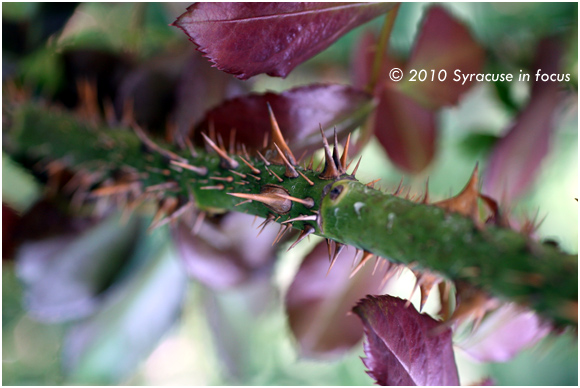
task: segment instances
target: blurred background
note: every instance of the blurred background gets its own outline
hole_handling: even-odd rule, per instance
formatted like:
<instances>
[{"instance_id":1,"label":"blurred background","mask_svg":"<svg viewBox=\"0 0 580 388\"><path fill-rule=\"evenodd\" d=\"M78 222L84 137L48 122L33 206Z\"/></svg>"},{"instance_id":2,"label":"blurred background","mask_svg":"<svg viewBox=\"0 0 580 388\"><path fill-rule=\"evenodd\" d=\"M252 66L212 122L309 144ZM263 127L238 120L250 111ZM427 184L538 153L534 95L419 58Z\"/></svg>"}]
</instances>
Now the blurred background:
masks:
<instances>
[{"instance_id":1,"label":"blurred background","mask_svg":"<svg viewBox=\"0 0 580 388\"><path fill-rule=\"evenodd\" d=\"M179 224L149 232L150 215L138 213L125 220L119 212L76 213L61 199L43 200L42 185L3 152L2 166L3 236L3 385L115 384L137 385L372 385L359 358L363 355L359 327L344 315L369 290L363 276L372 277L371 269L349 281L352 251L342 255L343 265L326 278L327 259L316 237L286 253L290 239L271 246L279 228L269 225L258 238L253 218L234 213L206 221L198 238L191 238ZM431 198L440 200L462 189L477 161L484 172L499 163L526 178L508 198L514 219L545 218L536 232L537 238L555 240L566 252L578 252L578 103L578 12L576 3L445 3L441 6L468 29L485 53L484 73L533 73L539 57L547 68L570 74L570 81L561 86L558 103L549 106L533 98L539 87L532 82L474 83L454 106L437 109L435 151L428 167L416 173L403 170L374 136L366 146L357 178L364 183L379 178L381 188L395 188L402 177L413 192L422 192L427 176ZM360 48L366 33L381 31L382 17L350 32L328 49L296 68L285 80L261 75L244 82L210 67L179 29L169 26L187 7L182 3L3 3L3 83L13 79L37 95L74 110L79 102L76 80L85 77L97 83L99 101L110 103L119 117L125 100L134 99L136 120L152 132L171 121L183 131L203 119L206 111L224 100L251 92L280 91L317 82L356 84ZM478 362L458 345L456 355L462 384L477 383L490 376L497 385L576 385L578 364L577 334L566 332L558 336L550 334L505 362ZM404 63L411 55L430 3L403 3L391 36L389 56ZM374 286L407 299L415 282L412 273L404 272L397 282ZM549 125L538 129L514 130L550 116ZM490 176L483 186L495 194L501 189ZM436 313L439 307L432 296L426 311ZM520 160L506 158L517 151L526 155Z\"/></svg>"}]
</instances>

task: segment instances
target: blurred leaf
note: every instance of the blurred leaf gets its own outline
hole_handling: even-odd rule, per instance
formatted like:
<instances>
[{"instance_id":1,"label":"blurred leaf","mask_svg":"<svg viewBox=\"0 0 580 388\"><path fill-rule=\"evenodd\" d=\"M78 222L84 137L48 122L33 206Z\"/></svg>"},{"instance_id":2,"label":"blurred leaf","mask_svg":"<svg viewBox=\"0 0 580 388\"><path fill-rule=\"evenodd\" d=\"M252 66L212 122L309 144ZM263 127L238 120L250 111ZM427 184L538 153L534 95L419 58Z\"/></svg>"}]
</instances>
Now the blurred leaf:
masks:
<instances>
[{"instance_id":1,"label":"blurred leaf","mask_svg":"<svg viewBox=\"0 0 580 388\"><path fill-rule=\"evenodd\" d=\"M503 199L509 203L525 192L534 180L549 149L553 132L556 128L555 121L557 109L563 96L556 83L548 87L539 88L532 96L528 106L522 111L504 137L498 141L490 157L484 178L483 191L489 196Z\"/></svg>"},{"instance_id":2,"label":"blurred leaf","mask_svg":"<svg viewBox=\"0 0 580 388\"><path fill-rule=\"evenodd\" d=\"M395 4L379 3L195 3L172 24L182 29L201 52L221 70L235 75L241 79L247 79L262 72L272 76L286 77L293 68L325 49L348 31L392 9Z\"/></svg>"},{"instance_id":3,"label":"blurred leaf","mask_svg":"<svg viewBox=\"0 0 580 388\"><path fill-rule=\"evenodd\" d=\"M25 300L28 311L35 319L51 322L59 322L86 316L94 311L100 303L99 296L111 283L118 274L119 269L127 262L128 256L134 246L139 224L136 219L131 219L127 225L120 227L117 217L113 217L78 236L69 234L25 244L19 251L16 259L18 275L25 284Z\"/></svg>"},{"instance_id":4,"label":"blurred leaf","mask_svg":"<svg viewBox=\"0 0 580 388\"><path fill-rule=\"evenodd\" d=\"M470 336L455 344L479 362L505 362L512 358L524 348L532 346L551 331L551 326L541 322L539 317L531 311L525 311L513 304L505 304L485 318L479 327Z\"/></svg>"},{"instance_id":5,"label":"blurred leaf","mask_svg":"<svg viewBox=\"0 0 580 388\"><path fill-rule=\"evenodd\" d=\"M383 279L382 274L372 275L374 265L367 263L352 279L348 279L352 269L350 256L347 252L343 252L336 262L331 271L326 276L329 266L329 262L326 242L322 241L306 257L302 263L286 295L286 309L290 327L300 346L300 352L302 356L324 358L340 356L353 347L362 339L363 333L362 325L350 312L355 303L367 294L380 292L380 285Z\"/></svg>"},{"instance_id":6,"label":"blurred leaf","mask_svg":"<svg viewBox=\"0 0 580 388\"><path fill-rule=\"evenodd\" d=\"M14 233L15 235L15 228L20 218L16 211L7 205L3 201L2 206L2 259L12 259L16 247L15 242Z\"/></svg>"},{"instance_id":7,"label":"blurred leaf","mask_svg":"<svg viewBox=\"0 0 580 388\"><path fill-rule=\"evenodd\" d=\"M406 301L389 295L379 296L369 296L356 305L353 310L360 318L363 323L367 337L365 344L365 353L367 358L362 360L369 369L369 374L379 385L459 385L459 381L454 356L451 339L452 334L450 328L436 335L432 331L441 324L425 314L419 314L412 305L405 307Z\"/></svg>"},{"instance_id":8,"label":"blurred leaf","mask_svg":"<svg viewBox=\"0 0 580 388\"><path fill-rule=\"evenodd\" d=\"M231 99L243 94L247 91L249 85L228 75L214 68L197 52L192 49L188 57L178 82L176 104L173 114L178 133L184 137L188 136L197 123L201 121L208 110L217 106L226 99Z\"/></svg>"},{"instance_id":9,"label":"blurred leaf","mask_svg":"<svg viewBox=\"0 0 580 388\"><path fill-rule=\"evenodd\" d=\"M257 276L269 274L275 255L275 248L272 243L278 231L278 225L270 225L256 238L257 230L250 226L254 217L245 214L232 212L221 218L215 224L206 219L197 236L192 235L190 228L186 227L183 223L179 223L172 227L172 234L188 275L212 289L224 289L236 286L248 281Z\"/></svg>"},{"instance_id":10,"label":"blurred leaf","mask_svg":"<svg viewBox=\"0 0 580 388\"><path fill-rule=\"evenodd\" d=\"M331 138L331 128L336 127L339 138L343 138L362 123L373 107L373 101L370 95L360 90L348 86L331 84L325 85L317 84L291 89L280 94L269 92L262 94L252 94L227 101L207 113L205 118L195 131L195 144L204 144L200 132L207 132L211 121L215 127L216 133L221 134L227 147L229 147L230 131L236 128L236 142L243 144L249 149L262 149L264 137L270 134L271 128L267 106L268 102L271 106L282 133L297 158L306 150L313 151L320 148L320 138L319 125L328 130L327 137Z\"/></svg>"},{"instance_id":11,"label":"blurred leaf","mask_svg":"<svg viewBox=\"0 0 580 388\"><path fill-rule=\"evenodd\" d=\"M399 168L411 173L418 173L424 170L431 162L434 157L437 135L437 129L434 112L423 107L414 100L394 88L385 88L381 94L374 118L375 134L381 144L385 149L392 162Z\"/></svg>"},{"instance_id":12,"label":"blurred leaf","mask_svg":"<svg viewBox=\"0 0 580 388\"><path fill-rule=\"evenodd\" d=\"M174 324L180 313L187 282L182 266L166 248L167 235L164 230L158 230L151 234L143 233L138 247L130 261L140 263L127 276L105 295L102 305L95 314L72 328L66 338L63 351L64 364L70 380L78 384L117 384L129 375L149 353Z\"/></svg>"},{"instance_id":13,"label":"blurred leaf","mask_svg":"<svg viewBox=\"0 0 580 388\"><path fill-rule=\"evenodd\" d=\"M482 154L488 154L499 140L498 136L492 134L480 132L473 132L468 134L461 140L460 145L461 149L468 155L470 156Z\"/></svg>"},{"instance_id":14,"label":"blurred leaf","mask_svg":"<svg viewBox=\"0 0 580 388\"><path fill-rule=\"evenodd\" d=\"M436 6L429 9L406 67L406 75L403 82L398 85L402 91L426 107L436 109L445 106L457 104L461 95L471 87L472 82L459 82L453 81L455 71L460 70L462 74L479 73L482 69L485 58L485 53L482 47L475 41L466 27L451 17L444 8ZM427 70L427 79L421 83L418 75L415 82L409 81L410 77L409 70L414 69L418 72L422 70ZM441 70L446 70L446 81L439 81L438 76ZM434 80L430 81L432 76L431 70L435 71Z\"/></svg>"}]
</instances>

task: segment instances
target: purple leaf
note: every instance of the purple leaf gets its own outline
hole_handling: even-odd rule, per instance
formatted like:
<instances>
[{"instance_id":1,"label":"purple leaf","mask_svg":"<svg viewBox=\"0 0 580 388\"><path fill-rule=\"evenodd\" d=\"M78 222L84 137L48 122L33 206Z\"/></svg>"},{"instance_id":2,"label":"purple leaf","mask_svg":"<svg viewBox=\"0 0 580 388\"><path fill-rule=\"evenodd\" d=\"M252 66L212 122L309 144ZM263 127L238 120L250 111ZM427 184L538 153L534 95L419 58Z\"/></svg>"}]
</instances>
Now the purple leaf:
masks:
<instances>
[{"instance_id":1,"label":"purple leaf","mask_svg":"<svg viewBox=\"0 0 580 388\"><path fill-rule=\"evenodd\" d=\"M326 275L329 265L326 242L321 242L306 257L302 263L286 295L286 308L290 327L299 344L301 355L308 357L329 357L339 355L350 349L362 339L363 333L362 324L349 312L355 303L367 294L379 292L382 279L382 272L372 275L374 263L368 263L350 280L351 266L353 252L343 251L330 272Z\"/></svg>"},{"instance_id":2,"label":"purple leaf","mask_svg":"<svg viewBox=\"0 0 580 388\"><path fill-rule=\"evenodd\" d=\"M109 289L112 282L127 262L134 248L141 224L135 216L122 228L117 217L111 218L82 233L69 234L24 244L18 252L17 259L17 273L25 285L25 297L27 310L36 319L49 322L60 322L83 317L93 312L99 307L102 294Z\"/></svg>"},{"instance_id":3,"label":"purple leaf","mask_svg":"<svg viewBox=\"0 0 580 388\"><path fill-rule=\"evenodd\" d=\"M387 153L392 162L399 168L411 173L419 173L427 167L434 157L437 132L434 112L423 107L414 100L394 88L387 87L382 91L377 109L374 118L375 134Z\"/></svg>"},{"instance_id":4,"label":"purple leaf","mask_svg":"<svg viewBox=\"0 0 580 388\"><path fill-rule=\"evenodd\" d=\"M381 385L459 385L459 380L453 352L450 328L436 335L433 330L441 324L425 314L419 314L412 305L405 307L406 301L392 296L370 296L359 302L353 310L360 318L363 323L367 337L365 344L365 353L367 358L362 360L369 369L367 373Z\"/></svg>"},{"instance_id":5,"label":"purple leaf","mask_svg":"<svg viewBox=\"0 0 580 388\"><path fill-rule=\"evenodd\" d=\"M530 311L525 311L513 304L506 304L486 317L474 333L456 344L477 361L484 362L505 362L511 359L523 349L532 346L543 337L550 333L550 326L542 323L537 315Z\"/></svg>"},{"instance_id":6,"label":"purple leaf","mask_svg":"<svg viewBox=\"0 0 580 388\"><path fill-rule=\"evenodd\" d=\"M503 198L509 203L522 194L533 182L549 149L551 137L556 127L555 122L557 109L564 96L557 82L540 82L534 84L530 101L525 109L521 112L504 137L498 141L490 157L484 180L483 190L487 195L497 198ZM537 62L536 67L542 69L542 73L557 73L561 56L558 44L554 41L547 40L540 45L537 54ZM537 72L533 71L531 77Z\"/></svg>"},{"instance_id":7,"label":"purple leaf","mask_svg":"<svg viewBox=\"0 0 580 388\"><path fill-rule=\"evenodd\" d=\"M182 29L216 67L241 79L247 79L255 75L263 73L273 76L285 77L295 67L325 49L340 37L352 29L392 9L395 4L375 3L196 3L187 8L187 12L178 17L173 25Z\"/></svg>"},{"instance_id":8,"label":"purple leaf","mask_svg":"<svg viewBox=\"0 0 580 388\"><path fill-rule=\"evenodd\" d=\"M276 247L271 245L279 229L277 225L270 225L257 237L258 231L250 225L254 217L245 214L237 213L229 213L215 224L206 219L197 236L191 234L191 229L180 223L172 227L172 234L188 274L205 285L213 289L224 289L236 286L250 280L255 276L268 274L275 256ZM256 220L255 227L260 223Z\"/></svg>"},{"instance_id":9,"label":"purple leaf","mask_svg":"<svg viewBox=\"0 0 580 388\"><path fill-rule=\"evenodd\" d=\"M176 130L181 136L187 136L195 125L201 121L208 110L217 106L224 100L236 97L245 93L249 84L238 80L214 68L203 58L199 52L192 50L182 71L176 93L176 104L173 112L173 116L175 120Z\"/></svg>"},{"instance_id":10,"label":"purple leaf","mask_svg":"<svg viewBox=\"0 0 580 388\"><path fill-rule=\"evenodd\" d=\"M230 100L207 113L203 122L197 126L194 139L196 144L204 144L200 132L207 132L211 121L215 127L216 133L221 134L226 146L229 147L230 131L236 128L236 142L245 144L248 149L262 149L265 136L270 134L271 127L267 107L268 102L271 106L283 135L297 158L306 150L313 151L320 148L320 138L319 125L326 129L336 127L340 137L344 137L362 123L373 107L373 99L369 94L349 86L328 84L330 85L311 85L292 89L279 94L269 92L264 94L252 94Z\"/></svg>"},{"instance_id":11,"label":"purple leaf","mask_svg":"<svg viewBox=\"0 0 580 388\"><path fill-rule=\"evenodd\" d=\"M452 18L444 8L436 6L430 9L427 14L406 67L406 75L403 82L397 84L399 88L424 106L435 109L445 106L457 104L459 97L471 87L472 82L459 82L453 81L455 71L460 70L462 74L480 73L485 59L485 53L482 47L474 40L469 31L464 25ZM411 69L427 71L426 81L421 82L419 74L414 82L409 81ZM444 81L439 80L439 75L443 80L443 73L439 74L442 69L447 73ZM431 70L435 70L435 74L431 74Z\"/></svg>"}]
</instances>

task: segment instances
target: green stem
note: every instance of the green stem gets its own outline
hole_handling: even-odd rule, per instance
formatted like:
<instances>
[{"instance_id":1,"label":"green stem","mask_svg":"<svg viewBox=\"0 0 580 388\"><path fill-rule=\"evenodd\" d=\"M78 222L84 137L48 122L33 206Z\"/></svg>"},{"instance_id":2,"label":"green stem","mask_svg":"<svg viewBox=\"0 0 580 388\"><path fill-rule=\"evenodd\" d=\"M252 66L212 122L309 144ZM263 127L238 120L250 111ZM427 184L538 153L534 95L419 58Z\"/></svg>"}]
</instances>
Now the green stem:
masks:
<instances>
[{"instance_id":1,"label":"green stem","mask_svg":"<svg viewBox=\"0 0 580 388\"><path fill-rule=\"evenodd\" d=\"M400 5L399 3L385 16L385 20L383 24L376 50L372 70L371 77L367 86L366 87L366 92L373 93L378 81L381 71L383 65L383 61L387 51L390 37Z\"/></svg>"},{"instance_id":2,"label":"green stem","mask_svg":"<svg viewBox=\"0 0 580 388\"><path fill-rule=\"evenodd\" d=\"M162 146L171 153L154 151L131 131L119 129L91 128L69 113L30 105L19 108L7 119L8 133L5 143L8 152L18 160L28 159L49 161L60 160L72 169L98 178L93 187L117 179L120 171L127 173L122 182L132 181L130 196L150 194L151 189L170 182L172 186L152 193L162 194L163 198L176 197L182 205L194 205L198 209L211 212L238 211L266 218L271 215L280 223L299 216L317 216L318 220L294 221L292 227L303 230L306 225L311 225L319 236L362 249L395 262L414 264L441 274L450 280L467 282L500 298L524 304L560 324L576 324L578 272L577 256L563 253L553 246L539 243L511 229L492 226L478 227L470 218L446 211L434 205L413 202L370 188L345 174L333 180L321 179L318 172L295 166L308 180L300 176L293 178L285 177L285 166L271 164L267 166L260 158L250 159L254 170L244 164L238 155L229 155L239 165L234 168L224 168L224 162L217 154L199 148L195 157L187 150L177 150L169 144ZM227 193L260 194L266 185L276 185L287 191L290 196L312 201L306 204L293 202L285 214L280 214L256 200L240 205L241 199ZM200 168L196 171L179 167L180 162Z\"/></svg>"}]
</instances>

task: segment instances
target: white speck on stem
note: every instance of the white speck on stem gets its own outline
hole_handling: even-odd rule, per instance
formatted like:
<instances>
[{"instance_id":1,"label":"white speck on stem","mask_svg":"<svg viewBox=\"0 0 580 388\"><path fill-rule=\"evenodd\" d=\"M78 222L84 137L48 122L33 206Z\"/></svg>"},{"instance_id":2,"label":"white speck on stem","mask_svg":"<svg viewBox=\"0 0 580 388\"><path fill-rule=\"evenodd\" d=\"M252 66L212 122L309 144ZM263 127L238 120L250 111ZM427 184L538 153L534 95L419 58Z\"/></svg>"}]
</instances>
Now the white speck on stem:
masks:
<instances>
[{"instance_id":1,"label":"white speck on stem","mask_svg":"<svg viewBox=\"0 0 580 388\"><path fill-rule=\"evenodd\" d=\"M392 228L394 220L396 217L397 216L393 213L389 213L387 218L388 218L387 230L388 229L390 230Z\"/></svg>"},{"instance_id":2,"label":"white speck on stem","mask_svg":"<svg viewBox=\"0 0 580 388\"><path fill-rule=\"evenodd\" d=\"M356 202L354 205L354 209L359 219L360 219L360 209L364 206L366 206L366 204L362 202Z\"/></svg>"}]
</instances>

